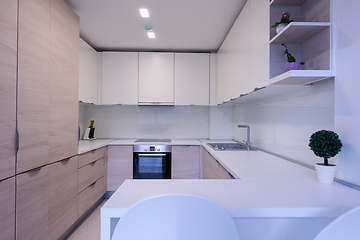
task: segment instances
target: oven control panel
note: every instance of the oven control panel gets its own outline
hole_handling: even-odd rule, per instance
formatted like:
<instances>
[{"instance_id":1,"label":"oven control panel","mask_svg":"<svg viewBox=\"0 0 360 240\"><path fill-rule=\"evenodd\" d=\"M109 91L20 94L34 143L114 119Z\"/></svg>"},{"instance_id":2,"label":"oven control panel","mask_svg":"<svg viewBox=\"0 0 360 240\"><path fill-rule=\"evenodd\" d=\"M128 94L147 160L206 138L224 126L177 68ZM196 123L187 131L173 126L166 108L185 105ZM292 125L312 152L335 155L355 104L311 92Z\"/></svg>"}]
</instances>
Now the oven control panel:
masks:
<instances>
[{"instance_id":1,"label":"oven control panel","mask_svg":"<svg viewBox=\"0 0 360 240\"><path fill-rule=\"evenodd\" d=\"M167 152L171 152L171 145L134 145L134 149L133 152L143 152L141 153L147 152L162 153Z\"/></svg>"}]
</instances>

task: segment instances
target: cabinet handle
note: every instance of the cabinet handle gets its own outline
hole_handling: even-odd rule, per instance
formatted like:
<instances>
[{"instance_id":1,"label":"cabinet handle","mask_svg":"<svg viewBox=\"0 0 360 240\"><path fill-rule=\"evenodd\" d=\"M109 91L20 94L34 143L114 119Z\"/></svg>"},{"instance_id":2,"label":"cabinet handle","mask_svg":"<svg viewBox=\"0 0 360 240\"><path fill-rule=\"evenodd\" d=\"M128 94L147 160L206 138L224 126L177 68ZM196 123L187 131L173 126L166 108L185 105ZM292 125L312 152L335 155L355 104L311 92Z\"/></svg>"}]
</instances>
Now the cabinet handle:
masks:
<instances>
[{"instance_id":1,"label":"cabinet handle","mask_svg":"<svg viewBox=\"0 0 360 240\"><path fill-rule=\"evenodd\" d=\"M90 185L88 186L91 187L92 187L97 183L95 182Z\"/></svg>"},{"instance_id":2,"label":"cabinet handle","mask_svg":"<svg viewBox=\"0 0 360 240\"><path fill-rule=\"evenodd\" d=\"M14 143L15 147L14 146L15 150L14 148L15 151L15 155L17 155L19 150L19 134L18 129L16 129L15 134L15 145Z\"/></svg>"},{"instance_id":3,"label":"cabinet handle","mask_svg":"<svg viewBox=\"0 0 360 240\"><path fill-rule=\"evenodd\" d=\"M38 167L30 170L27 172L35 172L41 170L43 166L40 166L42 167Z\"/></svg>"},{"instance_id":4,"label":"cabinet handle","mask_svg":"<svg viewBox=\"0 0 360 240\"><path fill-rule=\"evenodd\" d=\"M234 179L236 178L229 172L228 171L229 176Z\"/></svg>"},{"instance_id":5,"label":"cabinet handle","mask_svg":"<svg viewBox=\"0 0 360 240\"><path fill-rule=\"evenodd\" d=\"M62 160L58 161L63 163L66 162L70 160L70 158L67 158Z\"/></svg>"}]
</instances>

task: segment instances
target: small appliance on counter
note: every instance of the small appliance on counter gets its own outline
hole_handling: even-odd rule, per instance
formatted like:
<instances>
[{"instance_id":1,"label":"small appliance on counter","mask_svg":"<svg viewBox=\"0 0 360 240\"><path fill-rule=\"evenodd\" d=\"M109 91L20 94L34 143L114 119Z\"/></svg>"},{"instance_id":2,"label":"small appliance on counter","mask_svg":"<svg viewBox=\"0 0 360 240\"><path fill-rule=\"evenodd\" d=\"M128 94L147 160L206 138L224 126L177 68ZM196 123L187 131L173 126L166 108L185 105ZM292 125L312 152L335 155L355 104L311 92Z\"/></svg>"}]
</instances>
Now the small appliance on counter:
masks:
<instances>
[{"instance_id":1,"label":"small appliance on counter","mask_svg":"<svg viewBox=\"0 0 360 240\"><path fill-rule=\"evenodd\" d=\"M96 139L95 134L94 120L91 120L89 123L88 128L86 130L84 135L83 140L94 140Z\"/></svg>"}]
</instances>

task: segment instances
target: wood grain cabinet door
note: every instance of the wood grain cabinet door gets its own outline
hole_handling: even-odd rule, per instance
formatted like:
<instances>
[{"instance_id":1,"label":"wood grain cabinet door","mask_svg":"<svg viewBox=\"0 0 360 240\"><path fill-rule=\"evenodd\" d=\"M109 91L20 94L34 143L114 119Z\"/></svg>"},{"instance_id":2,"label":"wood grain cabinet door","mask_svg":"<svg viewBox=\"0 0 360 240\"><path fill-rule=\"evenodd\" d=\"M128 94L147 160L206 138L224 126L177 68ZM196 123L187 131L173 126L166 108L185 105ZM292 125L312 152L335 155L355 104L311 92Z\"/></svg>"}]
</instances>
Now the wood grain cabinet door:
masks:
<instances>
[{"instance_id":1,"label":"wood grain cabinet door","mask_svg":"<svg viewBox=\"0 0 360 240\"><path fill-rule=\"evenodd\" d=\"M200 146L172 146L172 179L200 179Z\"/></svg>"},{"instance_id":2,"label":"wood grain cabinet door","mask_svg":"<svg viewBox=\"0 0 360 240\"><path fill-rule=\"evenodd\" d=\"M11 176L15 175L15 155L14 142L16 123L16 80L17 58L17 1L0 0L0 78L0 157L0 180Z\"/></svg>"},{"instance_id":3,"label":"wood grain cabinet door","mask_svg":"<svg viewBox=\"0 0 360 240\"><path fill-rule=\"evenodd\" d=\"M13 240L15 239L15 183L15 177L14 177L1 181L0 182L0 214L0 239Z\"/></svg>"},{"instance_id":4,"label":"wood grain cabinet door","mask_svg":"<svg viewBox=\"0 0 360 240\"><path fill-rule=\"evenodd\" d=\"M78 150L78 100L79 72L79 18L69 6L62 0L51 0L51 21L50 44L50 82L49 86L50 98L50 106L49 117L50 121L49 130L49 139L50 163L57 161L76 155Z\"/></svg>"},{"instance_id":5,"label":"wood grain cabinet door","mask_svg":"<svg viewBox=\"0 0 360 240\"><path fill-rule=\"evenodd\" d=\"M116 191L119 186L127 179L133 179L133 146L108 146L108 156L107 171L108 175L107 180L107 191Z\"/></svg>"},{"instance_id":6,"label":"wood grain cabinet door","mask_svg":"<svg viewBox=\"0 0 360 240\"><path fill-rule=\"evenodd\" d=\"M49 53L50 19L50 0L19 0L19 7L18 47L18 95L17 116L19 136L19 151L17 157L17 173L21 173L48 163L49 153L49 88L49 62L50 58Z\"/></svg>"},{"instance_id":7,"label":"wood grain cabinet door","mask_svg":"<svg viewBox=\"0 0 360 240\"><path fill-rule=\"evenodd\" d=\"M69 159L54 163L49 165L49 186L48 219L48 231L49 229L48 239L58 239L77 219L77 181L78 159L78 155Z\"/></svg>"},{"instance_id":8,"label":"wood grain cabinet door","mask_svg":"<svg viewBox=\"0 0 360 240\"><path fill-rule=\"evenodd\" d=\"M40 240L48 240L48 181L49 166L44 166L44 167L20 174L16 176L17 183L16 196L16 239L21 240L33 239Z\"/></svg>"}]
</instances>

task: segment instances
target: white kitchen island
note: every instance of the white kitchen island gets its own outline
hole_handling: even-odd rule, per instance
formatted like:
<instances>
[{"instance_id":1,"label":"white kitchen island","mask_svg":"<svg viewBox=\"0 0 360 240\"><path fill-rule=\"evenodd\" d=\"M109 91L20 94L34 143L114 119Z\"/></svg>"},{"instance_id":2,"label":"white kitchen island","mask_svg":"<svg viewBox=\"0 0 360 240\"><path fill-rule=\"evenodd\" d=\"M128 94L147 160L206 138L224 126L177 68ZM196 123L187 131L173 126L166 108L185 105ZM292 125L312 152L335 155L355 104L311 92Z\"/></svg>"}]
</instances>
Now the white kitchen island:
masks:
<instances>
[{"instance_id":1,"label":"white kitchen island","mask_svg":"<svg viewBox=\"0 0 360 240\"><path fill-rule=\"evenodd\" d=\"M117 222L131 205L145 198L159 194L172 193L184 193L195 194L209 198L219 203L230 213L237 227L240 239L255 240L300 240L313 239L317 233L334 219L351 208L360 205L360 192L337 183L330 185L321 184L314 178L275 179L228 180L126 180L101 209L101 220L102 240L111 240L111 234Z\"/></svg>"}]
</instances>

